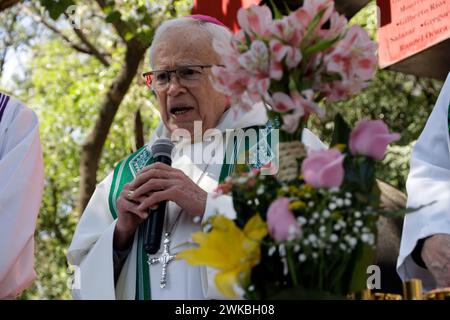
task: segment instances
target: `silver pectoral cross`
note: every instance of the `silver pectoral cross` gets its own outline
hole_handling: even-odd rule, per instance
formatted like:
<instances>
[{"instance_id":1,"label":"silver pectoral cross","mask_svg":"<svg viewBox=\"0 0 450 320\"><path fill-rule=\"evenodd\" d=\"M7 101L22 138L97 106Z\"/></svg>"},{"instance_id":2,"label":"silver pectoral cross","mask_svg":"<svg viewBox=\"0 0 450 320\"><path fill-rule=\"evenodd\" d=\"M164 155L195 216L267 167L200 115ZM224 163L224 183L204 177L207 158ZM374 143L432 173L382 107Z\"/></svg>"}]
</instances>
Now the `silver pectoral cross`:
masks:
<instances>
[{"instance_id":1,"label":"silver pectoral cross","mask_svg":"<svg viewBox=\"0 0 450 320\"><path fill-rule=\"evenodd\" d=\"M163 244L163 251L159 258L148 258L148 262L149 266L151 266L155 264L160 263L162 264L162 269L160 283L160 288L164 288L166 286L167 280L167 267L170 262L176 257L176 254L172 255L171 255L169 250L170 242L170 237L169 233L165 233Z\"/></svg>"}]
</instances>

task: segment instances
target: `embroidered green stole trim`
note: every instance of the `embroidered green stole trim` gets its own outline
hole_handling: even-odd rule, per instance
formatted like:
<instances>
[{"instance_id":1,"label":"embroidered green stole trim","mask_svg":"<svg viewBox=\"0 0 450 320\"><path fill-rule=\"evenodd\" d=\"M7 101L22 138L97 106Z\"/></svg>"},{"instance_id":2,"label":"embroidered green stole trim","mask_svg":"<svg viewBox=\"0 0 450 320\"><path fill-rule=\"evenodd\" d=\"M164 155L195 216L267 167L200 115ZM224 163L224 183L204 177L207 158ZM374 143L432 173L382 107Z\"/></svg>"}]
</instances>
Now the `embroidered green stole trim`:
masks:
<instances>
[{"instance_id":1,"label":"embroidered green stole trim","mask_svg":"<svg viewBox=\"0 0 450 320\"><path fill-rule=\"evenodd\" d=\"M119 162L115 168L109 196L109 207L111 214L114 219L117 219L118 214L116 204L124 185L132 181L136 175L138 171L154 162L154 160L147 148L144 146L126 158ZM139 227L138 230L137 255L136 272L136 287L135 300L151 300L151 291L149 275L149 268L147 263L146 254L143 245L143 228Z\"/></svg>"},{"instance_id":2,"label":"embroidered green stole trim","mask_svg":"<svg viewBox=\"0 0 450 320\"><path fill-rule=\"evenodd\" d=\"M271 149L271 127L269 123L267 126L255 126L246 128L242 130L236 130L241 133L233 137L232 143L228 142L225 152L224 159L219 178L219 183L223 182L227 176L231 175L235 169L235 165L244 155L247 160L246 163L251 163L250 167L254 167L258 168L271 161L273 157L273 153ZM119 162L115 167L108 201L111 214L114 219L117 219L118 213L116 203L124 185L132 181L136 175L138 171L154 162L151 152L144 146L129 156ZM147 263L147 255L143 247L143 228L139 227L138 232L137 254L136 275L136 289L135 300L151 300L151 290L149 274L149 267ZM257 138L255 144L251 145L250 139L246 139L246 133L251 129L255 130Z\"/></svg>"}]
</instances>

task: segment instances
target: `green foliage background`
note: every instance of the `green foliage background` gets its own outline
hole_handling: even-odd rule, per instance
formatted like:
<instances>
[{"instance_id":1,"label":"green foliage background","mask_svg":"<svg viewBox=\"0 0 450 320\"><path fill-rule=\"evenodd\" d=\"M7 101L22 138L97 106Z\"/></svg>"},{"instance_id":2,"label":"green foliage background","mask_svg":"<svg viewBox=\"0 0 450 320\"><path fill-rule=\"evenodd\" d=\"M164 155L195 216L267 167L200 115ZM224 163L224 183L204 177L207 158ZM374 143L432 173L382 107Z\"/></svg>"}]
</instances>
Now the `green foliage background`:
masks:
<instances>
[{"instance_id":1,"label":"green foliage background","mask_svg":"<svg viewBox=\"0 0 450 320\"><path fill-rule=\"evenodd\" d=\"M21 299L71 299L69 287L74 272L67 264L65 256L78 220L78 214L75 209L79 183L79 168L81 143L93 124L98 112L102 97L120 69L124 50L109 22L120 17L129 23L130 36L137 35L148 42L154 27L148 24L150 2L151 16L158 14L161 20L168 18L171 11L179 15L189 13L193 0L174 1L175 7L168 6L169 1L108 1L112 7L106 16L99 15L90 1L76 1L84 16L82 23L89 31L94 43L110 53L111 67L105 68L96 58L76 52L57 36L51 34L30 34L30 26L17 28L29 30L21 33L15 46L22 44L29 47L30 55L25 64L25 77L13 79L13 87L0 89L18 97L38 113L45 165L45 190L36 230L36 269L38 277L34 284L22 294ZM391 147L379 171L379 177L403 191L409 167L408 163L412 146L423 128L437 98L442 82L389 71L379 70L371 85L351 100L326 106L328 113L324 119L312 118L309 126L326 142L330 142L333 125L332 121L334 112L339 111L352 126L362 118L383 119L393 131L402 133L402 140L396 145ZM141 80L137 76L116 116L103 151L98 174L98 181L104 178L111 170L116 162L133 150L134 139L133 124L135 111L140 108L143 118L145 135L147 140L158 121L157 106ZM376 23L374 0L351 21L361 24L375 37ZM7 19L14 11L0 13ZM59 12L57 7L52 9L56 18ZM61 27L70 28L61 21ZM142 68L148 68L148 60ZM36 33L41 33L40 29L36 27ZM3 25L4 19L0 24L0 32ZM38 41L30 41L34 36Z\"/></svg>"}]
</instances>

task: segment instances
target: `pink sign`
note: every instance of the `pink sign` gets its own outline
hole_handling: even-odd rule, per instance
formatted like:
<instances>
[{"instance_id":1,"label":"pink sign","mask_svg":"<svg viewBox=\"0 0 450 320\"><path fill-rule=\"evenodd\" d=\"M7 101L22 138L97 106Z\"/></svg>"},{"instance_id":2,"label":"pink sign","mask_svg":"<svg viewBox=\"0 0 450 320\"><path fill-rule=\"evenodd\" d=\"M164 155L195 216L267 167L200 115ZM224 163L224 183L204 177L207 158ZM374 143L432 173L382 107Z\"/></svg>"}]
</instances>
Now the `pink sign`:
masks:
<instances>
[{"instance_id":1,"label":"pink sign","mask_svg":"<svg viewBox=\"0 0 450 320\"><path fill-rule=\"evenodd\" d=\"M450 0L378 0L377 3L380 9L381 16L380 19L381 25L378 31L379 53L379 63L381 68L386 67L415 54L428 48L438 43L450 38Z\"/></svg>"}]
</instances>

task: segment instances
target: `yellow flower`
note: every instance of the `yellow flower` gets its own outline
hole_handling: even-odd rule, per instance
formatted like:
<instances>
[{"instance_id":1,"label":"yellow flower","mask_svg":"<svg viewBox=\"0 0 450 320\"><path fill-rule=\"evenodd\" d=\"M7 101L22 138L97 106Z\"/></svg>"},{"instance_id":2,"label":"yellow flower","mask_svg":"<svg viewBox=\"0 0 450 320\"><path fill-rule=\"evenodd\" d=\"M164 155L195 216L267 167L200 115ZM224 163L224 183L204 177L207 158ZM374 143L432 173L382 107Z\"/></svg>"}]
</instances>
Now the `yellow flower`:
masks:
<instances>
[{"instance_id":1,"label":"yellow flower","mask_svg":"<svg viewBox=\"0 0 450 320\"><path fill-rule=\"evenodd\" d=\"M259 214L255 214L246 224L243 230L237 227L233 220L231 220L222 215L214 216L211 221L212 229L209 233L197 232L192 235L192 239L198 244L198 248L189 249L179 253L176 258L185 259L190 265L204 265L218 269L215 279L215 283L218 289L226 296L232 298L236 297L233 286L238 283L240 276L248 277L252 268L260 262L260 242L267 234L267 227L265 222L261 218Z\"/></svg>"},{"instance_id":2,"label":"yellow flower","mask_svg":"<svg viewBox=\"0 0 450 320\"><path fill-rule=\"evenodd\" d=\"M337 144L332 147L339 149L341 152L344 152L345 148L346 148L346 144Z\"/></svg>"},{"instance_id":3,"label":"yellow flower","mask_svg":"<svg viewBox=\"0 0 450 320\"><path fill-rule=\"evenodd\" d=\"M305 202L298 200L296 200L289 204L289 209L293 211L305 209L306 207L306 206Z\"/></svg>"}]
</instances>

